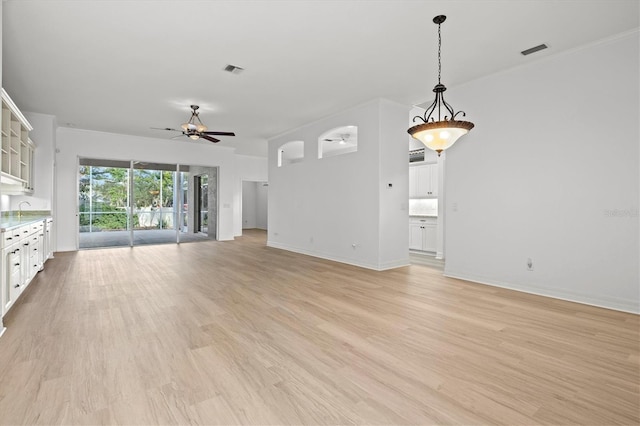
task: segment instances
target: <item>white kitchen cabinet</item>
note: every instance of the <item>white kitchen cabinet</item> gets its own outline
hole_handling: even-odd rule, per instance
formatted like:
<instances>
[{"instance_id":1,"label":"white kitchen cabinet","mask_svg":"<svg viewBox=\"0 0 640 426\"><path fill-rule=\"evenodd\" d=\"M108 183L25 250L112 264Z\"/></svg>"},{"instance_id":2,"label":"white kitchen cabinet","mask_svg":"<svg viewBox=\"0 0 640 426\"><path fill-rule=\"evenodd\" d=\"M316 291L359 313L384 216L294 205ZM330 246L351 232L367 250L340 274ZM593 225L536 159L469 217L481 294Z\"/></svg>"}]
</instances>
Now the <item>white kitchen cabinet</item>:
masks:
<instances>
[{"instance_id":1,"label":"white kitchen cabinet","mask_svg":"<svg viewBox=\"0 0 640 426\"><path fill-rule=\"evenodd\" d=\"M1 97L2 111L0 131L1 136L0 153L0 180L3 184L3 193L8 194L33 193L33 154L35 147L29 136L32 127L4 90L2 88Z\"/></svg>"},{"instance_id":2,"label":"white kitchen cabinet","mask_svg":"<svg viewBox=\"0 0 640 426\"><path fill-rule=\"evenodd\" d=\"M411 218L409 226L409 248L412 250L431 252L437 252L437 218L429 218L415 219Z\"/></svg>"},{"instance_id":3,"label":"white kitchen cabinet","mask_svg":"<svg viewBox=\"0 0 640 426\"><path fill-rule=\"evenodd\" d=\"M0 286L2 305L2 317L15 302L34 277L43 267L46 253L45 246L45 219L34 221L24 225L10 228L5 230L1 233L2 251L2 274Z\"/></svg>"},{"instance_id":4,"label":"white kitchen cabinet","mask_svg":"<svg viewBox=\"0 0 640 426\"><path fill-rule=\"evenodd\" d=\"M409 171L409 198L436 198L438 195L438 164L422 164L424 165L410 166Z\"/></svg>"}]
</instances>

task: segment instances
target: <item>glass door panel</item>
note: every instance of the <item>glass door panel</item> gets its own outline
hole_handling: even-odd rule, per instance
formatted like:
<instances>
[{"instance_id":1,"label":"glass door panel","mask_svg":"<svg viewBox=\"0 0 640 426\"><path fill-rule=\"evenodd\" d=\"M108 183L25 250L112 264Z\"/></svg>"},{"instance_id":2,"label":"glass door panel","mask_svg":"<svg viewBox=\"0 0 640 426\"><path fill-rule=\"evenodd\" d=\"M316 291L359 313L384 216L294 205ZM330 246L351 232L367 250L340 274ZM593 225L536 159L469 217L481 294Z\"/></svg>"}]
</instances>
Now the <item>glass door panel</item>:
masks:
<instances>
[{"instance_id":1,"label":"glass door panel","mask_svg":"<svg viewBox=\"0 0 640 426\"><path fill-rule=\"evenodd\" d=\"M153 163L147 163L135 161L133 165L133 200L134 204L133 211L133 245L148 244L174 243L178 240L175 226L177 213L174 208L174 194L176 175L176 165Z\"/></svg>"},{"instance_id":2,"label":"glass door panel","mask_svg":"<svg viewBox=\"0 0 640 426\"><path fill-rule=\"evenodd\" d=\"M208 232L208 217L209 213L208 204L208 174L202 174L195 177L195 184L194 186L196 193L195 199L196 203L196 232L207 234Z\"/></svg>"},{"instance_id":3,"label":"glass door panel","mask_svg":"<svg viewBox=\"0 0 640 426\"><path fill-rule=\"evenodd\" d=\"M80 158L79 167L79 192L78 209L79 231L78 244L79 248L88 248L130 245L130 233L131 225L129 217L130 204L129 195L129 162L104 160L97 160Z\"/></svg>"}]
</instances>

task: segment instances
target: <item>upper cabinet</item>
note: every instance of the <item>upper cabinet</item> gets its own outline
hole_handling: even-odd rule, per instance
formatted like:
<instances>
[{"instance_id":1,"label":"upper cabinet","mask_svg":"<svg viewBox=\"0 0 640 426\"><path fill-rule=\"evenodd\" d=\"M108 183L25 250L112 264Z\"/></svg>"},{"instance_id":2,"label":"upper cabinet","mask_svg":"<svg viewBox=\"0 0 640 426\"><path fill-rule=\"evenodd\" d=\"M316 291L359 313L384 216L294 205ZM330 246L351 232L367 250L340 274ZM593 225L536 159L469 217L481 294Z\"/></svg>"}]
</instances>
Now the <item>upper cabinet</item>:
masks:
<instances>
[{"instance_id":1,"label":"upper cabinet","mask_svg":"<svg viewBox=\"0 0 640 426\"><path fill-rule=\"evenodd\" d=\"M33 172L32 168L35 146L29 138L29 133L33 128L11 99L3 88L1 94L2 105L1 128L1 159L0 180L3 184L3 193L33 193Z\"/></svg>"},{"instance_id":2,"label":"upper cabinet","mask_svg":"<svg viewBox=\"0 0 640 426\"><path fill-rule=\"evenodd\" d=\"M424 164L426 165L410 166L409 171L409 198L438 198L438 164Z\"/></svg>"}]
</instances>

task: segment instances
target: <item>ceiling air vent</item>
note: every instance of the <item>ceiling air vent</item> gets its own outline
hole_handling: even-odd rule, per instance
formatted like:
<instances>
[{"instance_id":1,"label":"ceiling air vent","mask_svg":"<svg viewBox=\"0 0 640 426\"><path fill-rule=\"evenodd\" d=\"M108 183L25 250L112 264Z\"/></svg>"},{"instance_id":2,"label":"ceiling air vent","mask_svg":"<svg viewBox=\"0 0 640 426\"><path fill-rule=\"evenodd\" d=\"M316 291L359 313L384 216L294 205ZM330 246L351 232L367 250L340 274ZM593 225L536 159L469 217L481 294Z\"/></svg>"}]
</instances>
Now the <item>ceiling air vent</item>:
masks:
<instances>
[{"instance_id":1,"label":"ceiling air vent","mask_svg":"<svg viewBox=\"0 0 640 426\"><path fill-rule=\"evenodd\" d=\"M425 155L425 150L426 149L422 148L421 149L411 150L409 152L409 161L410 163L415 162L424 161Z\"/></svg>"},{"instance_id":2,"label":"ceiling air vent","mask_svg":"<svg viewBox=\"0 0 640 426\"><path fill-rule=\"evenodd\" d=\"M549 47L545 44L542 44L538 45L528 49L522 51L521 54L525 56L539 51L547 48Z\"/></svg>"},{"instance_id":3,"label":"ceiling air vent","mask_svg":"<svg viewBox=\"0 0 640 426\"><path fill-rule=\"evenodd\" d=\"M228 64L224 69L224 70L233 74L239 74L244 71L244 69L240 67L234 65Z\"/></svg>"}]
</instances>

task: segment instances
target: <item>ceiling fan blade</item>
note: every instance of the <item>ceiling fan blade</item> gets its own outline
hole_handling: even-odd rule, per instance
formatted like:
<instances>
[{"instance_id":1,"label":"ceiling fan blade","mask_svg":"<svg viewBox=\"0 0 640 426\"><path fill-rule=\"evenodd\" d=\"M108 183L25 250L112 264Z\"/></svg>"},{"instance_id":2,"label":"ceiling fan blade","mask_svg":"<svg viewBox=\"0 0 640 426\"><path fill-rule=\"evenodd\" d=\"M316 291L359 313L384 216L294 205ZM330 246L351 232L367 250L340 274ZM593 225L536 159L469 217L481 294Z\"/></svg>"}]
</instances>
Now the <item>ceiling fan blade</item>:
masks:
<instances>
[{"instance_id":1,"label":"ceiling fan blade","mask_svg":"<svg viewBox=\"0 0 640 426\"><path fill-rule=\"evenodd\" d=\"M235 133L233 132L228 132L210 131L204 131L206 132L201 132L201 134L211 135L228 136L235 136Z\"/></svg>"},{"instance_id":2,"label":"ceiling fan blade","mask_svg":"<svg viewBox=\"0 0 640 426\"><path fill-rule=\"evenodd\" d=\"M182 130L175 129L166 127L164 128L158 128L152 127L149 129L160 130L171 131L182 132Z\"/></svg>"},{"instance_id":3,"label":"ceiling fan blade","mask_svg":"<svg viewBox=\"0 0 640 426\"><path fill-rule=\"evenodd\" d=\"M221 140L205 135L207 134L201 134L201 138L205 139L211 142L216 143L220 141Z\"/></svg>"}]
</instances>

